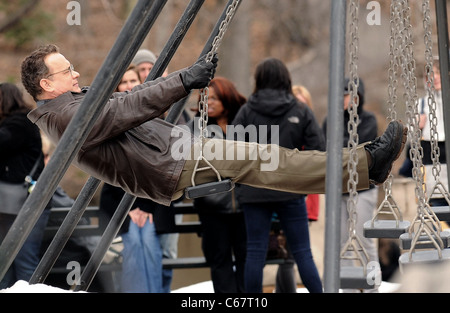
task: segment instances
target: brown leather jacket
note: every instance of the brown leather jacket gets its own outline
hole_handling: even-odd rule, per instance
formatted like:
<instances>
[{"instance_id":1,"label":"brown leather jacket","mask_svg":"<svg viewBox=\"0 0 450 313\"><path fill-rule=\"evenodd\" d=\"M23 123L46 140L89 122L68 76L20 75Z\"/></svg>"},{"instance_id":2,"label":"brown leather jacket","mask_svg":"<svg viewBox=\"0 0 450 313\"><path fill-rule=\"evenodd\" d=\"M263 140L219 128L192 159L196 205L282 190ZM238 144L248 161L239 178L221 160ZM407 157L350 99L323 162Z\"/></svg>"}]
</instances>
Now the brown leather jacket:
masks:
<instances>
[{"instance_id":1,"label":"brown leather jacket","mask_svg":"<svg viewBox=\"0 0 450 313\"><path fill-rule=\"evenodd\" d=\"M180 75L175 74L136 86L131 92L114 93L104 107L91 131L74 160L74 165L96 178L112 185L122 187L125 191L138 197L149 198L163 205L169 206L185 162L185 158L173 158L172 153L173 144L189 147L192 142L192 137L189 132L158 118L174 103L188 95L182 83ZM67 92L54 99L46 101L28 114L28 118L34 123L57 145L63 133L82 102L86 91L79 93ZM175 127L177 131L177 136L170 135Z\"/></svg>"}]
</instances>

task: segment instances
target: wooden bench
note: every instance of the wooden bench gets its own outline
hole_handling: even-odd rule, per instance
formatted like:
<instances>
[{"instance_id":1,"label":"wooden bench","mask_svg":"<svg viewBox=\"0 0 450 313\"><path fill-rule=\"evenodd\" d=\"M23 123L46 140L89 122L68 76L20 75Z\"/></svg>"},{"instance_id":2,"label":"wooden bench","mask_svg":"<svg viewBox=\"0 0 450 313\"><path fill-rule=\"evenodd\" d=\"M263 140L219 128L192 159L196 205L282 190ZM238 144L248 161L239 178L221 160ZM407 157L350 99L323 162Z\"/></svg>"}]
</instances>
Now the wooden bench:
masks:
<instances>
[{"instance_id":1,"label":"wooden bench","mask_svg":"<svg viewBox=\"0 0 450 313\"><path fill-rule=\"evenodd\" d=\"M175 215L179 214L186 215L198 215L198 211L193 206L192 202L176 202L173 207L167 209L172 211L165 220L164 233L176 233L183 234L192 233L201 234L201 222L197 220L191 221L183 221L180 223L176 223ZM86 209L80 222L76 227L72 236L101 236L109 222L109 218L102 213L97 206L89 206ZM181 257L173 259L164 258L162 262L164 269L177 269L200 268L209 267L204 256L196 256L192 257ZM71 208L67 207L64 208L52 208L49 220L53 222L46 226L44 238L51 239L55 235L60 225ZM116 260L110 263L102 263L98 272L116 272L121 271L121 263ZM70 271L63 267L54 267L50 273L67 273ZM285 259L266 260L266 264L283 264Z\"/></svg>"}]
</instances>

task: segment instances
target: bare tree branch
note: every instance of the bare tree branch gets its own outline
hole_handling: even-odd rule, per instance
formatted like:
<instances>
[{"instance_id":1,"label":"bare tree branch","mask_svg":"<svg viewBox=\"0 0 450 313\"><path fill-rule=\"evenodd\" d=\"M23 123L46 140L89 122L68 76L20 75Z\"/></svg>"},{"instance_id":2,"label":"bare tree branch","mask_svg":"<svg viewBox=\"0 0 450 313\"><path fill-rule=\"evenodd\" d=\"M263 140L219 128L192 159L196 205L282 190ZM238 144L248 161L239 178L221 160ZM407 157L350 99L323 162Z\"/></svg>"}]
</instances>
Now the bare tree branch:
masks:
<instances>
[{"instance_id":1,"label":"bare tree branch","mask_svg":"<svg viewBox=\"0 0 450 313\"><path fill-rule=\"evenodd\" d=\"M18 11L11 15L9 19L8 19L4 22L0 24L0 33L3 33L14 27L20 20L22 18L28 14L30 12L39 4L40 0L30 0L27 4L23 5Z\"/></svg>"}]
</instances>

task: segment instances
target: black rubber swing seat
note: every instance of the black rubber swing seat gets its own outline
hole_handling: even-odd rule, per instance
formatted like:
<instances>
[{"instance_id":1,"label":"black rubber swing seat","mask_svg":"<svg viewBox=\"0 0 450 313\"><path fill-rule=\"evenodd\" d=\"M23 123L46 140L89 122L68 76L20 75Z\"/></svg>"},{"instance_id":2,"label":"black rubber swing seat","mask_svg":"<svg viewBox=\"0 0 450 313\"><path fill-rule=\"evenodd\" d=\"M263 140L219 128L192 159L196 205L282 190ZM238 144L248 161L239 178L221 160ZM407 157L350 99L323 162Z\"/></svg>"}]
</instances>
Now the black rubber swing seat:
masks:
<instances>
[{"instance_id":1,"label":"black rubber swing seat","mask_svg":"<svg viewBox=\"0 0 450 313\"><path fill-rule=\"evenodd\" d=\"M185 196L189 199L193 199L207 196L231 191L234 187L234 182L230 179L226 179L218 181L207 183L189 187L185 188Z\"/></svg>"},{"instance_id":2,"label":"black rubber swing seat","mask_svg":"<svg viewBox=\"0 0 450 313\"><path fill-rule=\"evenodd\" d=\"M374 289L378 285L369 279L368 278L368 274L364 272L364 267L361 266L357 267L343 266L340 270L340 289Z\"/></svg>"},{"instance_id":3,"label":"black rubber swing seat","mask_svg":"<svg viewBox=\"0 0 450 313\"><path fill-rule=\"evenodd\" d=\"M403 253L399 258L399 264L400 270L404 269L407 266L414 264L430 264L442 262L446 262L450 261L450 249L442 249L441 251L442 255L440 257L437 249L432 250L423 250Z\"/></svg>"},{"instance_id":4,"label":"black rubber swing seat","mask_svg":"<svg viewBox=\"0 0 450 313\"><path fill-rule=\"evenodd\" d=\"M423 236L419 236L419 238L416 244L416 249L431 249L435 248L434 244L433 244L428 236L424 235ZM401 235L400 236L400 243L401 249L407 250L411 249L412 239L413 239L415 234L414 233L410 234L409 232ZM442 231L441 233L440 231L440 237L443 243L443 248L447 248L449 247L450 239L450 232L446 231Z\"/></svg>"},{"instance_id":5,"label":"black rubber swing seat","mask_svg":"<svg viewBox=\"0 0 450 313\"><path fill-rule=\"evenodd\" d=\"M448 206L432 206L431 208L434 213L439 220L443 220L446 221L450 220L450 207Z\"/></svg>"},{"instance_id":6,"label":"black rubber swing seat","mask_svg":"<svg viewBox=\"0 0 450 313\"><path fill-rule=\"evenodd\" d=\"M368 221L364 223L363 228L363 233L366 238L393 238L398 239L401 234L408 232L410 225L409 221L385 220L377 220L375 221Z\"/></svg>"}]
</instances>

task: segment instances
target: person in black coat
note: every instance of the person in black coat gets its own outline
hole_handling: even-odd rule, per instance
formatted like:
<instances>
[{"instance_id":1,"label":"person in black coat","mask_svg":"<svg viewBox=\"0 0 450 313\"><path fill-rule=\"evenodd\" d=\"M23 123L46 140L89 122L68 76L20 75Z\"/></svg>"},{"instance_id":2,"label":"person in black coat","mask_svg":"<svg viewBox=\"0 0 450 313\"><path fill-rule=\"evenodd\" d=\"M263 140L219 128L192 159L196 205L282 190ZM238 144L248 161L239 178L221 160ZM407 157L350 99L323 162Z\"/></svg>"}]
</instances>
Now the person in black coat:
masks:
<instances>
[{"instance_id":1,"label":"person in black coat","mask_svg":"<svg viewBox=\"0 0 450 313\"><path fill-rule=\"evenodd\" d=\"M24 183L25 178L31 171L37 161L37 169L32 180L37 180L44 167L44 160L42 156L42 143L39 128L30 121L27 117L27 113L32 109L26 102L21 91L16 85L9 83L0 83L0 180L5 182L14 183ZM29 281L40 259L40 248L44 231L49 215L49 209L44 211L32 230L12 264L0 283L0 289L8 288L19 280ZM1 202L0 203L0 242L2 242L12 225L21 207L18 208L16 214L2 213Z\"/></svg>"},{"instance_id":2,"label":"person in black coat","mask_svg":"<svg viewBox=\"0 0 450 313\"><path fill-rule=\"evenodd\" d=\"M286 237L288 246L296 262L302 281L310 293L322 293L322 284L311 252L306 204L304 195L239 185L236 189L237 198L244 212L247 232L247 248L245 272L246 292L262 293L262 280L273 213L277 214ZM255 74L255 89L245 105L240 110L231 124L236 125L241 125L248 130L256 130L256 136L245 136L250 133L238 134L237 139L256 142L262 144L276 143L285 148L303 150L325 150L325 142L320 128L310 108L305 103L299 102L292 92L291 78L288 70L282 61L274 58L269 58L264 60L257 66Z\"/></svg>"}]
</instances>

